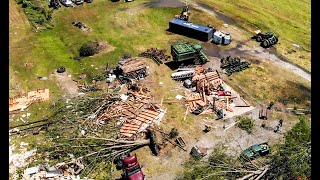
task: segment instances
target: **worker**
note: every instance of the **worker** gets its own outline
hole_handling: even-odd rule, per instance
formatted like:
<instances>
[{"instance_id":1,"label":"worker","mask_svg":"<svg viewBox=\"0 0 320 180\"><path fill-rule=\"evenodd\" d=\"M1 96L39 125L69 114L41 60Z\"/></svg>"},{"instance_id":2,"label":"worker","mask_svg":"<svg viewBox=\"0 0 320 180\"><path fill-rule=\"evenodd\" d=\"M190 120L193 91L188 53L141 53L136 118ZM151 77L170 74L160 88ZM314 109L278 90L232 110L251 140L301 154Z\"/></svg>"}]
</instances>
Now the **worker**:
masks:
<instances>
[{"instance_id":1,"label":"worker","mask_svg":"<svg viewBox=\"0 0 320 180\"><path fill-rule=\"evenodd\" d=\"M280 118L279 125L281 128L282 126L283 120L281 119Z\"/></svg>"},{"instance_id":2,"label":"worker","mask_svg":"<svg viewBox=\"0 0 320 180\"><path fill-rule=\"evenodd\" d=\"M277 125L275 130L274 131L275 133L279 132L279 130L280 126L278 125Z\"/></svg>"}]
</instances>

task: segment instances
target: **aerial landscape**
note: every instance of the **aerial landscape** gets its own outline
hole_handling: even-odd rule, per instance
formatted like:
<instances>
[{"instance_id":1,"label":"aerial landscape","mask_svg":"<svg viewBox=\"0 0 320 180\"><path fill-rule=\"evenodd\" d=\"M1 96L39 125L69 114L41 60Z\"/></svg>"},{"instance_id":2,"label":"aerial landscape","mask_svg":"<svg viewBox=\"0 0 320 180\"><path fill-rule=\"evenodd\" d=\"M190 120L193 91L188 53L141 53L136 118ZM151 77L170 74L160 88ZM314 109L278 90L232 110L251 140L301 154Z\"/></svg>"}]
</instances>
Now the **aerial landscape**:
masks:
<instances>
[{"instance_id":1,"label":"aerial landscape","mask_svg":"<svg viewBox=\"0 0 320 180\"><path fill-rule=\"evenodd\" d=\"M9 0L9 179L16 180L60 179L131 180L218 180L228 179L247 180L270 179L311 180L311 1L305 0L218 0L15 0Z\"/></svg>"}]
</instances>

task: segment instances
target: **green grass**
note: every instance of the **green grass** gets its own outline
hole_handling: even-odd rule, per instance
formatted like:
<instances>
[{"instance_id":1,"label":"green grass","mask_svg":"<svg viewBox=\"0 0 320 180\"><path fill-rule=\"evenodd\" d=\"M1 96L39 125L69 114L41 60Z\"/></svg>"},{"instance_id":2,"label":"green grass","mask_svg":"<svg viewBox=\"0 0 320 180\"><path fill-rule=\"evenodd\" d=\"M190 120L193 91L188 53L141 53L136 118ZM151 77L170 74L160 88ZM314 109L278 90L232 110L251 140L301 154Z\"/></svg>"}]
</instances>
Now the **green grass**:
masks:
<instances>
[{"instance_id":1,"label":"green grass","mask_svg":"<svg viewBox=\"0 0 320 180\"><path fill-rule=\"evenodd\" d=\"M311 50L311 5L310 1L304 0L305 1L295 0L281 0L277 1L267 0L263 1L245 0L230 1L228 0L215 1L211 0L199 0L213 7L227 16L233 18L243 26L253 32L253 30L259 29L263 32L271 30L280 38L279 43L275 46L279 54L287 58L288 60L293 62L310 71L311 71L311 65L310 52L302 50L298 50L297 49L292 46L292 43L297 44L308 50ZM294 48L298 52L291 54L286 53ZM298 57L300 56L304 56L304 58Z\"/></svg>"},{"instance_id":2,"label":"green grass","mask_svg":"<svg viewBox=\"0 0 320 180\"><path fill-rule=\"evenodd\" d=\"M97 0L93 3L73 8L61 8L53 13L53 28L39 32L31 32L23 39L14 44L16 48L10 48L10 82L12 88L17 81L25 91L41 88L50 88L50 101L32 105L27 110L32 113L30 121L41 119L50 113L49 104L64 94L54 80L40 81L35 77L40 76L48 76L60 66L65 66L68 72L75 77L79 73L85 72L89 76L100 73L107 63L114 66L121 56L126 53L136 56L141 52L152 47L169 50L170 45L178 41L188 41L196 44L198 41L179 35L169 34L165 31L168 27L168 21L176 14L180 13L180 8L146 8L138 5L147 1L135 1L131 3L114 3L103 0ZM227 83L234 87L238 84L245 88L251 95L260 100L267 103L271 101L279 102L279 98L301 97L302 104L310 101L310 94L300 90L310 88L309 84L286 71L279 70L269 63L262 63L232 76L233 80ZM184 102L180 103L165 104L168 110L161 124L164 130L169 132L171 128L178 127L182 134L187 132L197 137L202 133L196 125L196 120L200 118L189 113L185 121L183 121L185 111ZM175 95L179 94L184 95L182 90L172 91L179 83L170 79L171 72L165 65L157 66L150 60L149 66L157 71L149 78L155 82L147 83L157 100L165 99L175 100ZM69 58L78 55L78 50L82 44L93 40L106 41L116 49L112 52L92 57L86 57L79 62ZM192 11L192 21L203 24L211 24L215 26L223 22L199 11ZM72 25L73 21L82 21L93 30L89 33L83 32ZM136 151L141 154L149 152L148 147ZM146 172L160 170L150 167ZM25 67L25 63L33 63L32 67ZM160 165L158 165L162 172L168 171ZM30 141L22 138L18 141ZM160 80L165 85L159 86ZM31 137L30 142L36 142Z\"/></svg>"}]
</instances>

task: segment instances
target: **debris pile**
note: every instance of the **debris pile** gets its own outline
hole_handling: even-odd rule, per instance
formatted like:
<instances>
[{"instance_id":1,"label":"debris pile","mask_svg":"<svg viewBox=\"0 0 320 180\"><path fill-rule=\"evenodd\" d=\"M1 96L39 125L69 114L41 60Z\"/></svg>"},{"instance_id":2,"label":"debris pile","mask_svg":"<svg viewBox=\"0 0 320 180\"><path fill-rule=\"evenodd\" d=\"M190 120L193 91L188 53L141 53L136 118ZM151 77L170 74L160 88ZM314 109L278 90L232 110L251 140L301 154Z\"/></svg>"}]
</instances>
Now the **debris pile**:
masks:
<instances>
[{"instance_id":1,"label":"debris pile","mask_svg":"<svg viewBox=\"0 0 320 180\"><path fill-rule=\"evenodd\" d=\"M153 103L151 100L152 96L151 96L149 91L145 88L140 87L137 85L133 85L132 89L135 91L130 91L126 94L122 94L119 98L119 96L112 100L109 100L109 103L100 108L105 110L99 113L100 115L95 119L96 123L102 124L111 119L120 119L116 124L120 129L120 138L129 138L133 139L137 138L137 134L145 131L145 129L153 123L159 124L165 113L165 111L161 108L159 103Z\"/></svg>"},{"instance_id":2,"label":"debris pile","mask_svg":"<svg viewBox=\"0 0 320 180\"><path fill-rule=\"evenodd\" d=\"M132 79L138 80L141 79L145 78L148 74L147 73L146 66L145 62L138 58L134 57L133 58L129 58L120 60L118 63L118 65L114 71L115 74L121 82L122 84L126 83Z\"/></svg>"},{"instance_id":3,"label":"debris pile","mask_svg":"<svg viewBox=\"0 0 320 180\"><path fill-rule=\"evenodd\" d=\"M185 92L184 98L187 104L187 108L184 120L189 111L194 114L197 115L209 114L214 112L219 118L224 118L226 111L233 112L233 109L230 107L249 107L249 105L240 97L235 96L229 89L229 88L220 77L218 71L214 71L209 68L205 68L201 66L196 66L192 67L180 67L177 71L171 75L172 78L178 80L186 79L184 82L184 86L188 88L194 88L195 86L195 91L190 93ZM239 99L245 103L245 105L235 105L234 100Z\"/></svg>"},{"instance_id":4,"label":"debris pile","mask_svg":"<svg viewBox=\"0 0 320 180\"><path fill-rule=\"evenodd\" d=\"M250 63L245 61L240 61L242 60L238 57L231 57L229 56L225 58L222 58L220 62L221 62L221 66L220 67L221 69L225 69L227 75L229 76L236 72L239 72L245 69L249 68Z\"/></svg>"},{"instance_id":5,"label":"debris pile","mask_svg":"<svg viewBox=\"0 0 320 180\"><path fill-rule=\"evenodd\" d=\"M80 179L79 175L85 168L81 160L78 160L74 159L68 163L59 163L54 166L48 167L50 166L45 166L41 165L25 169L24 172L23 178L27 180L40 179L46 179L50 180L59 179Z\"/></svg>"},{"instance_id":6,"label":"debris pile","mask_svg":"<svg viewBox=\"0 0 320 180\"><path fill-rule=\"evenodd\" d=\"M32 104L49 100L49 89L36 89L38 90L28 92L27 97L25 96L20 96L12 98L9 98L9 112L19 110L25 109Z\"/></svg>"},{"instance_id":7,"label":"debris pile","mask_svg":"<svg viewBox=\"0 0 320 180\"><path fill-rule=\"evenodd\" d=\"M206 69L201 66L197 65L198 66L191 65L193 66L188 65L190 66L182 66L177 69L176 72L171 74L171 78L173 78L175 80L179 80L179 81L184 79L191 78L196 75L203 73L210 72L213 70L209 68L207 69Z\"/></svg>"},{"instance_id":8,"label":"debris pile","mask_svg":"<svg viewBox=\"0 0 320 180\"><path fill-rule=\"evenodd\" d=\"M140 56L150 58L154 60L158 65L163 64L163 61L167 61L170 57L170 56L165 54L166 50L162 49L164 50L159 50L156 48L151 48L149 49L148 49L144 52L140 54Z\"/></svg>"},{"instance_id":9,"label":"debris pile","mask_svg":"<svg viewBox=\"0 0 320 180\"><path fill-rule=\"evenodd\" d=\"M91 32L91 29L89 28L83 23L79 21L74 21L76 22L72 22L72 26L73 25L81 29L82 31Z\"/></svg>"}]
</instances>

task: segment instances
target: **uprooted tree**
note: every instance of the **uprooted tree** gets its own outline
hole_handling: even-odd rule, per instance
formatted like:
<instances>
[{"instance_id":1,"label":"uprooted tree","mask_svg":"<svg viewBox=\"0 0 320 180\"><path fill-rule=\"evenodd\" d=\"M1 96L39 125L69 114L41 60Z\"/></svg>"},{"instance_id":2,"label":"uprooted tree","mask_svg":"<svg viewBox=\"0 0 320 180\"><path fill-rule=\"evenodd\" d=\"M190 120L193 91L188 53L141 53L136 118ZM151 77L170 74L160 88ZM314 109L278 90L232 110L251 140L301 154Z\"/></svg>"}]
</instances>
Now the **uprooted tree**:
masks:
<instances>
[{"instance_id":1,"label":"uprooted tree","mask_svg":"<svg viewBox=\"0 0 320 180\"><path fill-rule=\"evenodd\" d=\"M82 176L90 175L92 177L100 179L110 179L112 171L111 172L113 158L119 155L133 150L139 147L150 144L150 140L130 141L122 140L118 138L119 129L114 125L115 121L111 119L106 122L100 122L97 118L104 109L109 107L107 105L119 99L118 95L107 94L97 97L78 97L71 99L62 99L56 102L51 106L54 112L51 117L47 118L52 122L46 134L50 140L44 144L40 144L38 147L38 151L42 156L33 164L42 164L44 159L49 159L52 166L60 163L69 164L73 162L81 162L84 168L80 171ZM105 171L101 174L101 168Z\"/></svg>"},{"instance_id":2,"label":"uprooted tree","mask_svg":"<svg viewBox=\"0 0 320 180\"><path fill-rule=\"evenodd\" d=\"M286 133L285 138L285 144L281 145L279 149L275 155L272 161L270 170L267 174L268 179L294 179L298 177L302 177L304 179L311 176L311 128L309 124L308 125L308 120L307 116L301 116L299 121L291 130Z\"/></svg>"},{"instance_id":3,"label":"uprooted tree","mask_svg":"<svg viewBox=\"0 0 320 180\"><path fill-rule=\"evenodd\" d=\"M189 179L205 180L214 179L220 180L227 179L240 179L244 180L250 177L254 177L263 176L268 169L268 165L261 161L258 161L254 163L250 162L244 164L235 157L227 154L221 145L213 151L210 155L208 159L203 160L199 160L191 158L185 162L184 167L185 165L185 171L181 174L176 177L176 180Z\"/></svg>"}]
</instances>

